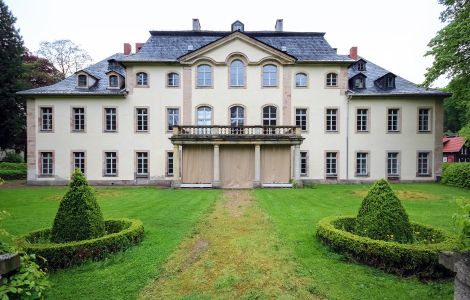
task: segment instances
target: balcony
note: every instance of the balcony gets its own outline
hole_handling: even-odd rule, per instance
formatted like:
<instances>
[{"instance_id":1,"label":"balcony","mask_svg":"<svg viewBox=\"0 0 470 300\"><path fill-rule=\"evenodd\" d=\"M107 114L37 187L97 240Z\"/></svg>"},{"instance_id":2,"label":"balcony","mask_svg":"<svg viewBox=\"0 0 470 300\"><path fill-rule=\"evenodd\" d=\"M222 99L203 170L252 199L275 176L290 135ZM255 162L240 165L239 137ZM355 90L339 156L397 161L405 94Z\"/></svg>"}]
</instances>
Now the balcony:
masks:
<instances>
[{"instance_id":1,"label":"balcony","mask_svg":"<svg viewBox=\"0 0 470 300\"><path fill-rule=\"evenodd\" d=\"M300 128L295 126L262 126L258 125L252 126L243 126L239 127L214 125L210 126L186 126L175 126L173 129L173 134L170 139L174 145L191 144L273 144L296 145L300 145L303 139Z\"/></svg>"}]
</instances>

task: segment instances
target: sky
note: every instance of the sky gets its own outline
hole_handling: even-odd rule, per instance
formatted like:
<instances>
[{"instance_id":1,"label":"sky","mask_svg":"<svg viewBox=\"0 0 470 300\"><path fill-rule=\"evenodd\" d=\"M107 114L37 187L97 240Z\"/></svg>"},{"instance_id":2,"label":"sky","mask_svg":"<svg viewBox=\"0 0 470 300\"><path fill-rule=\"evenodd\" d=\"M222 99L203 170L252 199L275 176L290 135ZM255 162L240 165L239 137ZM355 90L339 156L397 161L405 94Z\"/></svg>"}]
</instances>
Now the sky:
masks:
<instances>
[{"instance_id":1,"label":"sky","mask_svg":"<svg viewBox=\"0 0 470 300\"><path fill-rule=\"evenodd\" d=\"M332 47L338 48L338 54L348 54L351 46L358 46L359 55L415 83L423 82L426 68L432 65L433 58L423 56L428 49L427 44L444 25L439 19L439 15L443 8L436 0L321 0L272 1L258 0L220 1L202 0L183 1L179 0L82 0L78 1L62 0L4 0L17 19L16 25L24 39L25 45L30 51L37 51L40 41L52 41L60 39L69 39L78 44L89 53L95 62L103 59L115 53L123 51L123 42L129 42L134 46L136 42L144 42L150 37L149 30L191 30L192 18L199 18L203 30L230 30L230 24L236 20L242 21L245 25L245 30L274 30L275 19L284 19L284 31L301 31L326 32L325 37ZM440 78L434 83L434 87L443 87L449 81L445 78Z\"/></svg>"}]
</instances>

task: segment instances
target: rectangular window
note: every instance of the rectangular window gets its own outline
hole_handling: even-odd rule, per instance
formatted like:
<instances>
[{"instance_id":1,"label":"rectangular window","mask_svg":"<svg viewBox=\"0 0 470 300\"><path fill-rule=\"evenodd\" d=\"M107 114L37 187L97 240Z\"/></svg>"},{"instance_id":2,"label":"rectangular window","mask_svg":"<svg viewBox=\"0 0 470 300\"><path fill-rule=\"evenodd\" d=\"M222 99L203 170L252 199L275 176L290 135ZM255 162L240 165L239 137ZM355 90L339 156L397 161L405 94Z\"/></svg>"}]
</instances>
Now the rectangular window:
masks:
<instances>
[{"instance_id":1,"label":"rectangular window","mask_svg":"<svg viewBox=\"0 0 470 300\"><path fill-rule=\"evenodd\" d=\"M117 108L105 108L105 131L110 132L118 131L117 130Z\"/></svg>"},{"instance_id":2,"label":"rectangular window","mask_svg":"<svg viewBox=\"0 0 470 300\"><path fill-rule=\"evenodd\" d=\"M398 177L399 175L399 153L397 152L388 152L387 155L387 176L390 177Z\"/></svg>"},{"instance_id":3,"label":"rectangular window","mask_svg":"<svg viewBox=\"0 0 470 300\"><path fill-rule=\"evenodd\" d=\"M73 152L73 164L74 170L78 168L78 170L79 168L84 175L85 173L85 152Z\"/></svg>"},{"instance_id":4,"label":"rectangular window","mask_svg":"<svg viewBox=\"0 0 470 300\"><path fill-rule=\"evenodd\" d=\"M52 131L53 129L53 108L51 107L41 107L40 125L41 131Z\"/></svg>"},{"instance_id":5,"label":"rectangular window","mask_svg":"<svg viewBox=\"0 0 470 300\"><path fill-rule=\"evenodd\" d=\"M417 169L418 176L429 176L431 175L430 170L430 152L418 152L418 156Z\"/></svg>"},{"instance_id":6,"label":"rectangular window","mask_svg":"<svg viewBox=\"0 0 470 300\"><path fill-rule=\"evenodd\" d=\"M41 169L40 167L41 175L43 175L48 176L53 175L53 153L51 152L40 152L40 157Z\"/></svg>"},{"instance_id":7,"label":"rectangular window","mask_svg":"<svg viewBox=\"0 0 470 300\"><path fill-rule=\"evenodd\" d=\"M400 131L399 124L399 113L400 113L399 109L395 108L390 108L392 109L388 109L387 118L387 131L390 132L398 132Z\"/></svg>"},{"instance_id":8,"label":"rectangular window","mask_svg":"<svg viewBox=\"0 0 470 300\"><path fill-rule=\"evenodd\" d=\"M137 152L136 155L136 175L139 176L143 176L147 177L148 175L148 152Z\"/></svg>"},{"instance_id":9,"label":"rectangular window","mask_svg":"<svg viewBox=\"0 0 470 300\"><path fill-rule=\"evenodd\" d=\"M418 131L421 132L429 132L431 131L430 122L430 115L431 109L427 108L420 108L418 111Z\"/></svg>"},{"instance_id":10,"label":"rectangular window","mask_svg":"<svg viewBox=\"0 0 470 300\"><path fill-rule=\"evenodd\" d=\"M326 109L326 131L329 132L337 132L338 130L337 125L338 113L338 109Z\"/></svg>"},{"instance_id":11,"label":"rectangular window","mask_svg":"<svg viewBox=\"0 0 470 300\"><path fill-rule=\"evenodd\" d=\"M73 113L73 131L80 132L84 131L85 129L85 108L81 107L75 107L72 109Z\"/></svg>"},{"instance_id":12,"label":"rectangular window","mask_svg":"<svg viewBox=\"0 0 470 300\"><path fill-rule=\"evenodd\" d=\"M362 109L357 109L356 114L356 131L359 132L367 132L368 130L368 109L364 109L360 108Z\"/></svg>"},{"instance_id":13,"label":"rectangular window","mask_svg":"<svg viewBox=\"0 0 470 300\"><path fill-rule=\"evenodd\" d=\"M167 152L167 176L173 176L174 172L173 167L174 166L173 159L173 152Z\"/></svg>"},{"instance_id":14,"label":"rectangular window","mask_svg":"<svg viewBox=\"0 0 470 300\"><path fill-rule=\"evenodd\" d=\"M325 172L327 177L337 177L337 152L326 152L325 168Z\"/></svg>"},{"instance_id":15,"label":"rectangular window","mask_svg":"<svg viewBox=\"0 0 470 300\"><path fill-rule=\"evenodd\" d=\"M308 152L306 151L301 151L300 154L300 175L303 176L308 176Z\"/></svg>"},{"instance_id":16,"label":"rectangular window","mask_svg":"<svg viewBox=\"0 0 470 300\"><path fill-rule=\"evenodd\" d=\"M117 166L117 153L115 152L105 152L105 176L117 176L117 171L118 173Z\"/></svg>"},{"instance_id":17,"label":"rectangular window","mask_svg":"<svg viewBox=\"0 0 470 300\"><path fill-rule=\"evenodd\" d=\"M300 127L302 131L307 131L308 127L307 126L307 109L298 109L300 108L296 109L295 119L296 123L296 126Z\"/></svg>"},{"instance_id":18,"label":"rectangular window","mask_svg":"<svg viewBox=\"0 0 470 300\"><path fill-rule=\"evenodd\" d=\"M174 128L172 127L179 125L179 109L177 108L167 108L167 130L170 131Z\"/></svg>"},{"instance_id":19,"label":"rectangular window","mask_svg":"<svg viewBox=\"0 0 470 300\"><path fill-rule=\"evenodd\" d=\"M148 131L148 109L146 108L136 108L136 123L137 121L136 127L136 131L139 132L144 132Z\"/></svg>"},{"instance_id":20,"label":"rectangular window","mask_svg":"<svg viewBox=\"0 0 470 300\"><path fill-rule=\"evenodd\" d=\"M369 156L367 152L359 152L357 153L356 154L356 176L368 176L368 156Z\"/></svg>"}]
</instances>

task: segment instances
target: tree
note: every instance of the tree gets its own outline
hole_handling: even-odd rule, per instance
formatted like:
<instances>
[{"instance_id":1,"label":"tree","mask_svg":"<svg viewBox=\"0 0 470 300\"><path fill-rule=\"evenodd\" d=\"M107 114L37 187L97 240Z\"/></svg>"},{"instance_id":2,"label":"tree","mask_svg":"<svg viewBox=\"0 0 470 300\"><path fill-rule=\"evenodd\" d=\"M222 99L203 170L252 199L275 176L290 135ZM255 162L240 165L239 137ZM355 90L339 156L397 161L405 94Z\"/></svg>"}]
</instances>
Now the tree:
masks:
<instances>
[{"instance_id":1,"label":"tree","mask_svg":"<svg viewBox=\"0 0 470 300\"><path fill-rule=\"evenodd\" d=\"M24 53L23 40L15 26L16 19L9 10L3 0L0 0L0 149L14 148L18 150L24 149L25 142L26 138L25 133L25 107L24 100L19 96L15 94L20 88L19 83L19 79L22 75L23 71L22 66L22 54Z\"/></svg>"},{"instance_id":2,"label":"tree","mask_svg":"<svg viewBox=\"0 0 470 300\"><path fill-rule=\"evenodd\" d=\"M445 129L455 132L470 122L470 14L470 0L439 0L439 3L445 5L446 7L440 16L441 21L447 23L427 45L431 48L425 55L434 57L433 65L427 69L423 85L428 86L440 76L445 75L451 80L447 88L454 95L445 102Z\"/></svg>"},{"instance_id":3,"label":"tree","mask_svg":"<svg viewBox=\"0 0 470 300\"><path fill-rule=\"evenodd\" d=\"M54 66L51 62L44 58L41 58L33 54L26 49L25 53L23 55L23 68L24 72L22 78L22 88L27 89L35 88L50 85L55 83L59 81L62 77L60 73Z\"/></svg>"},{"instance_id":4,"label":"tree","mask_svg":"<svg viewBox=\"0 0 470 300\"><path fill-rule=\"evenodd\" d=\"M40 47L37 53L44 58L51 62L59 71L62 79L85 67L90 64L92 60L89 54L85 50L81 48L70 40L58 40L51 42L44 41L40 43Z\"/></svg>"}]
</instances>

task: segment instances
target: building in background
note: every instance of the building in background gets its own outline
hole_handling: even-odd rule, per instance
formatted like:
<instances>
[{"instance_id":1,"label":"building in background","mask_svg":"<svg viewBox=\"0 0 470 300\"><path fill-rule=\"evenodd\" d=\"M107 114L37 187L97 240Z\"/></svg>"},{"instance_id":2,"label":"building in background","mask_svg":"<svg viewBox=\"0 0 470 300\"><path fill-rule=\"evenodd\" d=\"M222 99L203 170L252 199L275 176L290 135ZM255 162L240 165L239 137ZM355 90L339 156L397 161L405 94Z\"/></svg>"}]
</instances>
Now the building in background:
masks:
<instances>
[{"instance_id":1,"label":"building in background","mask_svg":"<svg viewBox=\"0 0 470 300\"><path fill-rule=\"evenodd\" d=\"M464 137L455 136L455 137L448 136L444 136L443 141L443 162L470 162L470 148L465 145L466 141Z\"/></svg>"}]
</instances>

